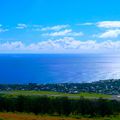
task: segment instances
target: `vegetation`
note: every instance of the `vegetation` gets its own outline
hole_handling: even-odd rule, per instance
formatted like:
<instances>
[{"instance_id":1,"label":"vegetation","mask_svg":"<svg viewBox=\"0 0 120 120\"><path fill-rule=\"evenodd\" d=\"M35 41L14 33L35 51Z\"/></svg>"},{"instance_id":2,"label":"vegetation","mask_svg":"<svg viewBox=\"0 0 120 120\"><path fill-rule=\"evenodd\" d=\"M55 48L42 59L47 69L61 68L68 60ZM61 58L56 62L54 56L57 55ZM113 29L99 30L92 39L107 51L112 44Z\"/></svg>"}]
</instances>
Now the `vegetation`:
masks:
<instances>
[{"instance_id":1,"label":"vegetation","mask_svg":"<svg viewBox=\"0 0 120 120\"><path fill-rule=\"evenodd\" d=\"M111 98L111 95L102 94L92 93L80 92L82 93L72 94L59 92L47 91L23 91L19 90L17 91L2 91L1 94L3 94L7 96L16 96L20 95L31 96L31 95L40 96L46 95L47 96L66 96L70 98L79 98L81 95L81 97L90 98L101 98L99 97L106 98Z\"/></svg>"},{"instance_id":2,"label":"vegetation","mask_svg":"<svg viewBox=\"0 0 120 120\"><path fill-rule=\"evenodd\" d=\"M5 112L1 112L3 113L0 113L0 120L79 120L77 119L82 120L120 120L120 115L113 116L99 117L87 118L89 117L77 116L78 117L74 116L67 117L65 116L56 116L42 115L36 115L29 113L31 114L23 113L13 113L7 112L9 113Z\"/></svg>"},{"instance_id":3,"label":"vegetation","mask_svg":"<svg viewBox=\"0 0 120 120\"><path fill-rule=\"evenodd\" d=\"M0 120L78 120L78 118L71 117L59 116L55 116L41 115L43 116L39 115L30 114L22 113L7 113L3 112L5 113L0 113L0 117L1 119ZM79 117L80 120L93 120L88 118L83 118Z\"/></svg>"},{"instance_id":4,"label":"vegetation","mask_svg":"<svg viewBox=\"0 0 120 120\"><path fill-rule=\"evenodd\" d=\"M6 111L9 112L22 112L38 114L43 114L58 115L62 115L66 116L73 115L80 115L95 116L102 116L118 114L120 111L120 103L119 101L103 99L102 98L98 99L86 99L82 97L78 99L70 99L67 97L57 97L39 96L26 96L22 95L18 96L7 96L1 95L0 98L0 111L2 112Z\"/></svg>"},{"instance_id":5,"label":"vegetation","mask_svg":"<svg viewBox=\"0 0 120 120\"><path fill-rule=\"evenodd\" d=\"M76 118L72 118L61 116L55 116L41 115L43 116L39 115L30 114L22 113L0 113L0 117L1 119L0 120L78 120ZM87 119L81 119L84 120L89 120Z\"/></svg>"}]
</instances>

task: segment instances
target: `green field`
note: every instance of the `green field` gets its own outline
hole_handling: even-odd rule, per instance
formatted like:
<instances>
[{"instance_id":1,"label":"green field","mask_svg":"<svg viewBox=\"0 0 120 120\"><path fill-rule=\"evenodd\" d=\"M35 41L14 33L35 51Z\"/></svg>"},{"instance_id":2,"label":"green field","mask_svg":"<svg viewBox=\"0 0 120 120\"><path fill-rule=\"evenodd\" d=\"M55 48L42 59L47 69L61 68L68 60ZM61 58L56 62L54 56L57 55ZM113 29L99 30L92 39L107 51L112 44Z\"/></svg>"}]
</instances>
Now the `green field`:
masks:
<instances>
[{"instance_id":1,"label":"green field","mask_svg":"<svg viewBox=\"0 0 120 120\"><path fill-rule=\"evenodd\" d=\"M113 96L109 95L102 94L92 93L85 93L81 92L83 93L73 94L63 93L59 92L45 91L2 91L0 94L8 95L13 96L24 95L29 96L34 95L39 96L37 95L41 96L45 96L44 95L49 96L53 97L52 96L56 97L65 96L72 98L78 98L82 96L82 97L89 98L110 98Z\"/></svg>"}]
</instances>

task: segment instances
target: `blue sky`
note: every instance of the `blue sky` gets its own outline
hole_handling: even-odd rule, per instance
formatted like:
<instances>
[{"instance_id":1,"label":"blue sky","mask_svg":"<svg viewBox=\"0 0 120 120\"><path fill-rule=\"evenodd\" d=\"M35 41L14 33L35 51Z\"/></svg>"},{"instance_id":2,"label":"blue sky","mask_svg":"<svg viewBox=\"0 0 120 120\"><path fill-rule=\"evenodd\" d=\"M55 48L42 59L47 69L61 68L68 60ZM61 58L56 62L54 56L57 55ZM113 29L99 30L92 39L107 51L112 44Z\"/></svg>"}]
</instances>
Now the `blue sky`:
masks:
<instances>
[{"instance_id":1,"label":"blue sky","mask_svg":"<svg viewBox=\"0 0 120 120\"><path fill-rule=\"evenodd\" d=\"M119 4L120 6L120 0L0 0L0 53L104 53L102 52L111 53L116 53L120 52L120 9Z\"/></svg>"}]
</instances>

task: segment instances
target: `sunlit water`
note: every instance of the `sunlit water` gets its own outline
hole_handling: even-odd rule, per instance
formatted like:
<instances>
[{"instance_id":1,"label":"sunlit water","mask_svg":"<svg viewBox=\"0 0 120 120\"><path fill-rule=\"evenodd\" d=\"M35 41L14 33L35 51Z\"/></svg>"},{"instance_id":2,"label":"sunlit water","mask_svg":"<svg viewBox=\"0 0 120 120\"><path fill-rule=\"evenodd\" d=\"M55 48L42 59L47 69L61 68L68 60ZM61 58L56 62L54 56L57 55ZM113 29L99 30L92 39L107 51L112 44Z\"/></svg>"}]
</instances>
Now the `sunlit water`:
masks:
<instances>
[{"instance_id":1,"label":"sunlit water","mask_svg":"<svg viewBox=\"0 0 120 120\"><path fill-rule=\"evenodd\" d=\"M8 54L10 55L1 54L0 57L0 83L31 83L29 82L36 83L56 83L73 82L77 83L84 82L89 82L98 80L113 79L119 79L120 77L120 56L116 55L112 56L108 55L81 55L62 55L58 54L54 55L43 54L43 55L23 54Z\"/></svg>"}]
</instances>

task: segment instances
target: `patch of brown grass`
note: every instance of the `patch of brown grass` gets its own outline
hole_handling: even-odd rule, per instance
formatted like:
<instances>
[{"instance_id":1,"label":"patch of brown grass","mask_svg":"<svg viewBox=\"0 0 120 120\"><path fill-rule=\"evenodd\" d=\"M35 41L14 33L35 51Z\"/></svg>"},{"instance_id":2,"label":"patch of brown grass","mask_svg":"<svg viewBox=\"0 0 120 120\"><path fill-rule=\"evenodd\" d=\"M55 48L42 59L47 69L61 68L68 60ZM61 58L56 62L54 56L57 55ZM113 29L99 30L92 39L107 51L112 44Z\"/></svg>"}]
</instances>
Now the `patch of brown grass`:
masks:
<instances>
[{"instance_id":1,"label":"patch of brown grass","mask_svg":"<svg viewBox=\"0 0 120 120\"><path fill-rule=\"evenodd\" d=\"M93 119L81 118L78 119L65 117L60 117L46 116L45 115L43 116L31 114L19 113L0 113L0 118L2 118L4 120L91 120Z\"/></svg>"}]
</instances>

